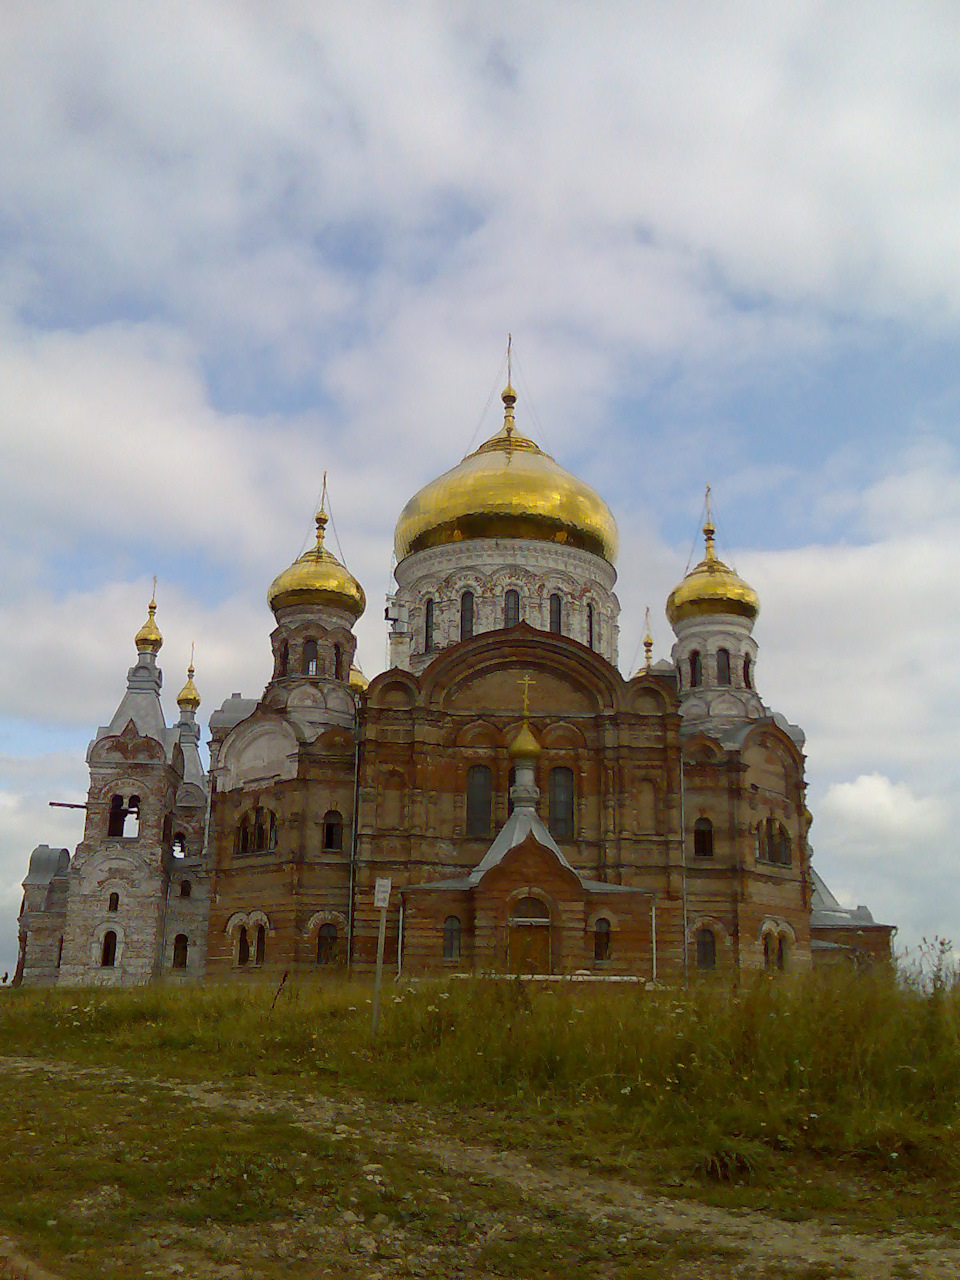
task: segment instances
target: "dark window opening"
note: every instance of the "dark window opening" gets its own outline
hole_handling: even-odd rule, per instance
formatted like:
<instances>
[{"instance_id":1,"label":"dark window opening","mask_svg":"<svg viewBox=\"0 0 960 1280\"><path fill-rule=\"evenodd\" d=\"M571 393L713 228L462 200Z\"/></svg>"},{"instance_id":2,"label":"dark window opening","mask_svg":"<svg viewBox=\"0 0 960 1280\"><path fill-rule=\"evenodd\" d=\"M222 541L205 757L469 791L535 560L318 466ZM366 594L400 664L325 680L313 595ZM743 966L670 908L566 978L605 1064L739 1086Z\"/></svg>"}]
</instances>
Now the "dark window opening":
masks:
<instances>
[{"instance_id":1,"label":"dark window opening","mask_svg":"<svg viewBox=\"0 0 960 1280\"><path fill-rule=\"evenodd\" d=\"M240 927L238 943L238 965L243 966L248 965L250 952L249 941L246 925Z\"/></svg>"},{"instance_id":2,"label":"dark window opening","mask_svg":"<svg viewBox=\"0 0 960 1280\"><path fill-rule=\"evenodd\" d=\"M772 936L769 934L764 934L763 939L763 966L766 971L772 969L773 959Z\"/></svg>"},{"instance_id":3,"label":"dark window opening","mask_svg":"<svg viewBox=\"0 0 960 1280\"><path fill-rule=\"evenodd\" d=\"M187 935L181 933L176 936L174 941L173 960L173 969L187 969L187 956L188 942Z\"/></svg>"},{"instance_id":4,"label":"dark window opening","mask_svg":"<svg viewBox=\"0 0 960 1280\"><path fill-rule=\"evenodd\" d=\"M185 880L180 883L179 895L181 899L187 899L191 897L192 887L190 880Z\"/></svg>"},{"instance_id":5,"label":"dark window opening","mask_svg":"<svg viewBox=\"0 0 960 1280\"><path fill-rule=\"evenodd\" d=\"M508 796L507 807L508 817L514 812L514 802L512 796L512 790L516 781L516 771L514 765L509 768L508 781Z\"/></svg>"},{"instance_id":6,"label":"dark window opening","mask_svg":"<svg viewBox=\"0 0 960 1280\"><path fill-rule=\"evenodd\" d=\"M596 961L606 961L610 958L611 950L611 924L608 918L601 917L595 922L594 931L594 957Z\"/></svg>"},{"instance_id":7,"label":"dark window opening","mask_svg":"<svg viewBox=\"0 0 960 1280\"><path fill-rule=\"evenodd\" d=\"M714 970L716 966L716 942L714 933L708 929L700 929L696 937L696 951L697 969L704 971Z\"/></svg>"},{"instance_id":8,"label":"dark window opening","mask_svg":"<svg viewBox=\"0 0 960 1280\"><path fill-rule=\"evenodd\" d=\"M744 685L748 690L752 689L752 669L751 660L749 655L744 658L743 669L743 679Z\"/></svg>"},{"instance_id":9,"label":"dark window opening","mask_svg":"<svg viewBox=\"0 0 960 1280\"><path fill-rule=\"evenodd\" d=\"M311 639L304 642L301 657L301 674L309 676L316 676L318 673L318 649L316 640Z\"/></svg>"},{"instance_id":10,"label":"dark window opening","mask_svg":"<svg viewBox=\"0 0 960 1280\"><path fill-rule=\"evenodd\" d=\"M792 861L790 836L783 824L772 818L768 818L759 825L757 835L757 858L761 861L769 862L775 865L790 866Z\"/></svg>"},{"instance_id":11,"label":"dark window opening","mask_svg":"<svg viewBox=\"0 0 960 1280\"><path fill-rule=\"evenodd\" d=\"M549 829L556 840L572 840L574 836L574 775L570 768L561 766L551 769L549 777Z\"/></svg>"},{"instance_id":12,"label":"dark window opening","mask_svg":"<svg viewBox=\"0 0 960 1280\"><path fill-rule=\"evenodd\" d=\"M285 640L281 642L278 651L278 664L277 671L278 677L287 677L289 668L289 643Z\"/></svg>"},{"instance_id":13,"label":"dark window opening","mask_svg":"<svg viewBox=\"0 0 960 1280\"><path fill-rule=\"evenodd\" d=\"M460 637L461 641L472 638L474 634L474 604L475 600L473 592L465 591L461 597L460 608Z\"/></svg>"},{"instance_id":14,"label":"dark window opening","mask_svg":"<svg viewBox=\"0 0 960 1280\"><path fill-rule=\"evenodd\" d=\"M101 957L101 967L110 968L115 967L117 946L117 934L112 930L105 932L102 944Z\"/></svg>"},{"instance_id":15,"label":"dark window opening","mask_svg":"<svg viewBox=\"0 0 960 1280\"><path fill-rule=\"evenodd\" d=\"M108 905L108 912L114 912L118 911L119 905L119 895L116 891L109 894Z\"/></svg>"},{"instance_id":16,"label":"dark window opening","mask_svg":"<svg viewBox=\"0 0 960 1280\"><path fill-rule=\"evenodd\" d=\"M122 795L112 795L108 823L108 837L122 837L124 833L124 827L127 814Z\"/></svg>"},{"instance_id":17,"label":"dark window opening","mask_svg":"<svg viewBox=\"0 0 960 1280\"><path fill-rule=\"evenodd\" d=\"M461 924L459 918L455 916L449 916L444 920L443 933L443 959L447 961L456 961L460 960L461 944Z\"/></svg>"},{"instance_id":18,"label":"dark window opening","mask_svg":"<svg viewBox=\"0 0 960 1280\"><path fill-rule=\"evenodd\" d=\"M549 599L549 629L551 633L558 634L562 634L562 602L559 594L553 593Z\"/></svg>"},{"instance_id":19,"label":"dark window opening","mask_svg":"<svg viewBox=\"0 0 960 1280\"><path fill-rule=\"evenodd\" d=\"M595 627L594 618L594 610L592 604L588 604L587 609L587 643L591 651L594 647L595 641L594 631Z\"/></svg>"},{"instance_id":20,"label":"dark window opening","mask_svg":"<svg viewBox=\"0 0 960 1280\"><path fill-rule=\"evenodd\" d=\"M785 967L786 954L785 943L783 936L778 939L776 958L776 966L778 970L783 971Z\"/></svg>"},{"instance_id":21,"label":"dark window opening","mask_svg":"<svg viewBox=\"0 0 960 1280\"><path fill-rule=\"evenodd\" d=\"M186 838L183 832L178 832L174 835L172 848L175 856L182 857L186 855Z\"/></svg>"},{"instance_id":22,"label":"dark window opening","mask_svg":"<svg viewBox=\"0 0 960 1280\"><path fill-rule=\"evenodd\" d=\"M510 918L514 921L527 921L541 923L548 923L550 919L550 914L548 909L542 901L532 896L526 896L518 900L511 912Z\"/></svg>"},{"instance_id":23,"label":"dark window opening","mask_svg":"<svg viewBox=\"0 0 960 1280\"><path fill-rule=\"evenodd\" d=\"M476 765L469 768L467 776L466 803L466 835L470 837L486 836L490 834L493 785L492 770L486 765Z\"/></svg>"},{"instance_id":24,"label":"dark window opening","mask_svg":"<svg viewBox=\"0 0 960 1280\"><path fill-rule=\"evenodd\" d=\"M729 650L720 647L717 652L717 681L719 685L729 686L731 683L731 662Z\"/></svg>"},{"instance_id":25,"label":"dark window opening","mask_svg":"<svg viewBox=\"0 0 960 1280\"><path fill-rule=\"evenodd\" d=\"M162 840L164 844L169 845L172 843L172 814L168 814L164 817L162 829Z\"/></svg>"},{"instance_id":26,"label":"dark window opening","mask_svg":"<svg viewBox=\"0 0 960 1280\"><path fill-rule=\"evenodd\" d=\"M516 626L520 620L520 599L519 592L513 588L506 591L504 599L504 628L510 628Z\"/></svg>"},{"instance_id":27,"label":"dark window opening","mask_svg":"<svg viewBox=\"0 0 960 1280\"><path fill-rule=\"evenodd\" d=\"M335 643L334 648L334 678L339 681L343 681L343 650L341 645Z\"/></svg>"},{"instance_id":28,"label":"dark window opening","mask_svg":"<svg viewBox=\"0 0 960 1280\"><path fill-rule=\"evenodd\" d=\"M696 857L708 858L713 856L714 849L713 840L713 825L709 818L702 817L697 819L694 825L694 852Z\"/></svg>"},{"instance_id":29,"label":"dark window opening","mask_svg":"<svg viewBox=\"0 0 960 1280\"><path fill-rule=\"evenodd\" d=\"M275 815L268 809L258 807L247 812L242 818L238 828L235 843L235 851L239 854L253 853L276 850L277 842L277 825Z\"/></svg>"},{"instance_id":30,"label":"dark window opening","mask_svg":"<svg viewBox=\"0 0 960 1280\"><path fill-rule=\"evenodd\" d=\"M336 963L337 951L337 929L335 924L328 922L321 925L318 931L317 942L317 965L330 965Z\"/></svg>"},{"instance_id":31,"label":"dark window opening","mask_svg":"<svg viewBox=\"0 0 960 1280\"><path fill-rule=\"evenodd\" d=\"M427 599L425 606L424 633L424 652L434 649L434 621L435 607L433 599Z\"/></svg>"},{"instance_id":32,"label":"dark window opening","mask_svg":"<svg viewBox=\"0 0 960 1280\"><path fill-rule=\"evenodd\" d=\"M689 661L690 687L695 688L700 686L702 682L702 669L701 654L697 649L690 654Z\"/></svg>"},{"instance_id":33,"label":"dark window opening","mask_svg":"<svg viewBox=\"0 0 960 1280\"><path fill-rule=\"evenodd\" d=\"M343 818L340 812L335 810L331 810L324 814L323 823L323 849L333 851L342 851L343 845Z\"/></svg>"},{"instance_id":34,"label":"dark window opening","mask_svg":"<svg viewBox=\"0 0 960 1280\"><path fill-rule=\"evenodd\" d=\"M263 965L265 958L266 934L265 928L262 924L257 927L255 960L257 965Z\"/></svg>"},{"instance_id":35,"label":"dark window opening","mask_svg":"<svg viewBox=\"0 0 960 1280\"><path fill-rule=\"evenodd\" d=\"M60 969L62 963L62 959L64 942L64 938L61 936L59 940L57 960L56 965L57 969Z\"/></svg>"}]
</instances>

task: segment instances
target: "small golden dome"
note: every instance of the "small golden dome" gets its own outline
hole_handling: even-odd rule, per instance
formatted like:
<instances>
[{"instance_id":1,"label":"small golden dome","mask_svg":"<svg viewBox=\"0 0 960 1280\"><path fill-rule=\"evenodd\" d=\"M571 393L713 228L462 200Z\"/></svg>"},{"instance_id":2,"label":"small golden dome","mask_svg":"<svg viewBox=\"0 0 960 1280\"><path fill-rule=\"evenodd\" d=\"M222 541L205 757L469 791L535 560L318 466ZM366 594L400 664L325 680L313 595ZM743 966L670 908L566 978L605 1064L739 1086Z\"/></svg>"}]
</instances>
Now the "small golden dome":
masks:
<instances>
[{"instance_id":1,"label":"small golden dome","mask_svg":"<svg viewBox=\"0 0 960 1280\"><path fill-rule=\"evenodd\" d=\"M191 664L187 670L187 680L177 697L177 703L181 710L191 710L195 712L200 707L201 699L194 683L195 667Z\"/></svg>"},{"instance_id":2,"label":"small golden dome","mask_svg":"<svg viewBox=\"0 0 960 1280\"><path fill-rule=\"evenodd\" d=\"M150 652L157 653L163 645L163 638L155 619L157 604L153 597L148 606L148 618L135 636L135 644L138 652Z\"/></svg>"},{"instance_id":3,"label":"small golden dome","mask_svg":"<svg viewBox=\"0 0 960 1280\"><path fill-rule=\"evenodd\" d=\"M358 665L354 664L350 668L348 680L349 686L355 693L364 692L369 684L369 682Z\"/></svg>"},{"instance_id":4,"label":"small golden dome","mask_svg":"<svg viewBox=\"0 0 960 1280\"><path fill-rule=\"evenodd\" d=\"M395 529L395 553L398 560L423 549L475 538L529 539L566 544L591 552L614 564L618 552L618 531L611 511L595 491L567 471L529 439L516 431L513 408L517 395L509 383L502 394L505 410L503 428L457 465L425 486L406 503Z\"/></svg>"},{"instance_id":5,"label":"small golden dome","mask_svg":"<svg viewBox=\"0 0 960 1280\"><path fill-rule=\"evenodd\" d=\"M666 613L671 626L675 626L677 622L704 615L726 614L744 617L752 622L759 614L759 599L756 592L731 568L716 557L714 546L715 530L708 512L707 519L703 527L706 545L705 556L670 594L666 603Z\"/></svg>"},{"instance_id":6,"label":"small golden dome","mask_svg":"<svg viewBox=\"0 0 960 1280\"><path fill-rule=\"evenodd\" d=\"M531 730L529 724L525 719L517 735L509 745L508 752L512 758L538 758L541 753L541 747Z\"/></svg>"},{"instance_id":7,"label":"small golden dome","mask_svg":"<svg viewBox=\"0 0 960 1280\"><path fill-rule=\"evenodd\" d=\"M316 545L305 553L274 580L268 592L268 602L274 611L283 607L300 604L324 605L345 610L358 619L364 611L366 602L363 589L353 576L323 545L324 531L328 518L323 509L316 515L317 533Z\"/></svg>"}]
</instances>

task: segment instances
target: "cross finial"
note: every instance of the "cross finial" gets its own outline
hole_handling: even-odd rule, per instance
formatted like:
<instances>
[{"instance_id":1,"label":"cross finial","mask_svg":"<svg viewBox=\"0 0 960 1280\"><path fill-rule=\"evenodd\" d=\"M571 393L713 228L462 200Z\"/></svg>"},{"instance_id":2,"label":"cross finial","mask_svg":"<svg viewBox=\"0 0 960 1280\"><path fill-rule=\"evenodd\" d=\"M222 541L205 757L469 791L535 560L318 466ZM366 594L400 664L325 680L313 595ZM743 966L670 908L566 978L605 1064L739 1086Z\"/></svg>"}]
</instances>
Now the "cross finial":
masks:
<instances>
[{"instance_id":1,"label":"cross finial","mask_svg":"<svg viewBox=\"0 0 960 1280\"><path fill-rule=\"evenodd\" d=\"M529 674L525 674L519 681L523 689L523 716L525 721L527 720L529 708L529 687L535 683Z\"/></svg>"},{"instance_id":2,"label":"cross finial","mask_svg":"<svg viewBox=\"0 0 960 1280\"><path fill-rule=\"evenodd\" d=\"M508 384L512 386L512 334L508 333L507 360Z\"/></svg>"},{"instance_id":3,"label":"cross finial","mask_svg":"<svg viewBox=\"0 0 960 1280\"><path fill-rule=\"evenodd\" d=\"M153 587L151 601L155 608L156 601L157 575L153 575Z\"/></svg>"},{"instance_id":4,"label":"cross finial","mask_svg":"<svg viewBox=\"0 0 960 1280\"><path fill-rule=\"evenodd\" d=\"M645 633L643 642L645 654L645 669L649 671L651 667L652 661L653 641L650 629L650 610L647 606L645 616Z\"/></svg>"}]
</instances>

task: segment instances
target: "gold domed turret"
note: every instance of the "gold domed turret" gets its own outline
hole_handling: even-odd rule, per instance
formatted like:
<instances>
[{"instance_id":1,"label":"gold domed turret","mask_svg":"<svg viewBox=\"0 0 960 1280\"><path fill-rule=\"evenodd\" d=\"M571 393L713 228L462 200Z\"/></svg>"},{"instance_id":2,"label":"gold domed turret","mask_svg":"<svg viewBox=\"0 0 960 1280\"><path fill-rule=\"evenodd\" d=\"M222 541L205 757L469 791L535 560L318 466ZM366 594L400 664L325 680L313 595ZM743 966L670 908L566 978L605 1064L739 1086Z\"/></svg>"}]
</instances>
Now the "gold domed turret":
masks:
<instances>
[{"instance_id":1,"label":"gold domed turret","mask_svg":"<svg viewBox=\"0 0 960 1280\"><path fill-rule=\"evenodd\" d=\"M350 667L348 678L349 687L355 693L360 693L365 691L369 684L369 682L358 665L355 664Z\"/></svg>"},{"instance_id":2,"label":"gold domed turret","mask_svg":"<svg viewBox=\"0 0 960 1280\"><path fill-rule=\"evenodd\" d=\"M710 516L708 487L706 520L703 529L706 546L705 556L670 594L666 604L666 614L673 627L677 622L704 615L728 614L743 617L753 622L759 613L759 599L756 592L732 569L717 557L714 546L715 529Z\"/></svg>"},{"instance_id":3,"label":"gold domed turret","mask_svg":"<svg viewBox=\"0 0 960 1280\"><path fill-rule=\"evenodd\" d=\"M538 758L541 754L542 749L531 729L525 718L517 735L508 746L508 753L513 758Z\"/></svg>"},{"instance_id":4,"label":"gold domed turret","mask_svg":"<svg viewBox=\"0 0 960 1280\"><path fill-rule=\"evenodd\" d=\"M148 605L148 618L135 636L135 644L138 652L151 652L155 654L159 651L163 644L163 638L155 619L157 607L155 596L156 579L155 581L154 594Z\"/></svg>"},{"instance_id":5,"label":"gold domed turret","mask_svg":"<svg viewBox=\"0 0 960 1280\"><path fill-rule=\"evenodd\" d=\"M395 554L399 561L412 552L474 538L530 539L565 544L591 552L614 564L617 555L618 533L611 511L595 491L567 471L529 439L517 431L514 418L515 392L509 381L501 396L505 407L503 427L456 466L425 486L405 505L395 529Z\"/></svg>"},{"instance_id":6,"label":"gold domed turret","mask_svg":"<svg viewBox=\"0 0 960 1280\"><path fill-rule=\"evenodd\" d=\"M306 552L274 580L268 592L268 602L273 610L283 607L300 604L325 605L344 610L358 619L364 611L366 603L362 587L349 572L323 545L324 532L328 518L322 507L316 517L317 537L315 546Z\"/></svg>"},{"instance_id":7,"label":"gold domed turret","mask_svg":"<svg viewBox=\"0 0 960 1280\"><path fill-rule=\"evenodd\" d=\"M194 683L195 668L191 657L191 662L187 669L187 680L177 697L177 703L180 709L196 712L200 705L201 699Z\"/></svg>"}]
</instances>

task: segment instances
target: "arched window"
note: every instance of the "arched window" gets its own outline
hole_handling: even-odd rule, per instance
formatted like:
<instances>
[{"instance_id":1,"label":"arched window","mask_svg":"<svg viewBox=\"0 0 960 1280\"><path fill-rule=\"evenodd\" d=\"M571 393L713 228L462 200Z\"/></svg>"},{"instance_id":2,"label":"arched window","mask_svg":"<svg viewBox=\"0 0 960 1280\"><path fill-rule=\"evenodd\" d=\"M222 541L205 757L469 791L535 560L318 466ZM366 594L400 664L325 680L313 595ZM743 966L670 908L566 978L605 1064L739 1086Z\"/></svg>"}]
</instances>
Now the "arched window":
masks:
<instances>
[{"instance_id":1,"label":"arched window","mask_svg":"<svg viewBox=\"0 0 960 1280\"><path fill-rule=\"evenodd\" d=\"M337 929L335 923L327 922L320 925L317 937L317 965L330 965L336 963L337 953Z\"/></svg>"},{"instance_id":2,"label":"arched window","mask_svg":"<svg viewBox=\"0 0 960 1280\"><path fill-rule=\"evenodd\" d=\"M192 887L190 880L182 880L180 886L179 895L181 899L188 899L191 897Z\"/></svg>"},{"instance_id":3,"label":"arched window","mask_svg":"<svg viewBox=\"0 0 960 1280\"><path fill-rule=\"evenodd\" d=\"M743 679L744 685L748 690L753 688L752 683L752 668L751 659L748 654L744 659L743 668Z\"/></svg>"},{"instance_id":4,"label":"arched window","mask_svg":"<svg viewBox=\"0 0 960 1280\"><path fill-rule=\"evenodd\" d=\"M699 930L696 936L696 957L698 970L707 971L715 969L716 965L716 942L714 933L709 929L704 928Z\"/></svg>"},{"instance_id":5,"label":"arched window","mask_svg":"<svg viewBox=\"0 0 960 1280\"><path fill-rule=\"evenodd\" d=\"M263 965L265 958L266 932L263 924L257 926L255 961L257 965Z\"/></svg>"},{"instance_id":6,"label":"arched window","mask_svg":"<svg viewBox=\"0 0 960 1280\"><path fill-rule=\"evenodd\" d=\"M474 593L468 590L462 594L460 604L460 637L461 641L472 638L474 634Z\"/></svg>"},{"instance_id":7,"label":"arched window","mask_svg":"<svg viewBox=\"0 0 960 1280\"><path fill-rule=\"evenodd\" d=\"M282 678L288 676L289 662L289 643L285 640L281 642L278 651L278 656L277 675Z\"/></svg>"},{"instance_id":8,"label":"arched window","mask_svg":"<svg viewBox=\"0 0 960 1280\"><path fill-rule=\"evenodd\" d=\"M427 599L425 606L424 631L424 652L434 649L434 619L435 607L433 599Z\"/></svg>"},{"instance_id":9,"label":"arched window","mask_svg":"<svg viewBox=\"0 0 960 1280\"><path fill-rule=\"evenodd\" d=\"M141 798L137 795L131 795L127 803L127 810L128 816L131 821L131 827L125 829L124 835L132 839L138 837L140 833L141 811Z\"/></svg>"},{"instance_id":10,"label":"arched window","mask_svg":"<svg viewBox=\"0 0 960 1280\"><path fill-rule=\"evenodd\" d=\"M334 648L334 678L340 682L343 678L343 650L341 645L335 643Z\"/></svg>"},{"instance_id":11,"label":"arched window","mask_svg":"<svg viewBox=\"0 0 960 1280\"><path fill-rule=\"evenodd\" d=\"M574 836L574 775L570 768L561 766L551 769L549 777L549 829L556 840L572 840Z\"/></svg>"},{"instance_id":12,"label":"arched window","mask_svg":"<svg viewBox=\"0 0 960 1280\"><path fill-rule=\"evenodd\" d=\"M766 819L759 825L757 835L757 859L778 865L790 866L792 861L791 839L789 833L783 824L771 817Z\"/></svg>"},{"instance_id":13,"label":"arched window","mask_svg":"<svg viewBox=\"0 0 960 1280\"><path fill-rule=\"evenodd\" d=\"M595 628L594 615L594 609L592 604L587 604L587 645L592 651L595 641L594 632Z\"/></svg>"},{"instance_id":14,"label":"arched window","mask_svg":"<svg viewBox=\"0 0 960 1280\"><path fill-rule=\"evenodd\" d=\"M118 911L119 905L119 895L116 891L109 894L108 905L108 912L114 912Z\"/></svg>"},{"instance_id":15,"label":"arched window","mask_svg":"<svg viewBox=\"0 0 960 1280\"><path fill-rule=\"evenodd\" d=\"M239 932L237 959L239 966L246 966L249 961L250 950L247 929L245 925L242 925Z\"/></svg>"},{"instance_id":16,"label":"arched window","mask_svg":"<svg viewBox=\"0 0 960 1280\"><path fill-rule=\"evenodd\" d=\"M549 910L541 900L531 896L526 896L518 900L511 912L510 919L515 922L524 921L548 923L550 919Z\"/></svg>"},{"instance_id":17,"label":"arched window","mask_svg":"<svg viewBox=\"0 0 960 1280\"><path fill-rule=\"evenodd\" d=\"M701 655L698 650L694 650L690 655L689 660L689 669L690 687L695 688L700 686L702 682L702 668Z\"/></svg>"},{"instance_id":18,"label":"arched window","mask_svg":"<svg viewBox=\"0 0 960 1280\"><path fill-rule=\"evenodd\" d=\"M116 961L117 935L115 931L110 930L105 933L103 938L101 954L101 967L108 968L114 967Z\"/></svg>"},{"instance_id":19,"label":"arched window","mask_svg":"<svg viewBox=\"0 0 960 1280\"><path fill-rule=\"evenodd\" d=\"M773 966L774 955L773 940L773 935L766 933L763 936L763 966L765 970L770 970Z\"/></svg>"},{"instance_id":20,"label":"arched window","mask_svg":"<svg viewBox=\"0 0 960 1280\"><path fill-rule=\"evenodd\" d=\"M187 958L188 940L186 934L181 933L176 935L174 940L173 965L173 969L187 969Z\"/></svg>"},{"instance_id":21,"label":"arched window","mask_svg":"<svg viewBox=\"0 0 960 1280\"><path fill-rule=\"evenodd\" d=\"M466 806L466 836L471 837L486 836L490 834L492 797L492 771L487 765L474 765L469 768L467 775Z\"/></svg>"},{"instance_id":22,"label":"arched window","mask_svg":"<svg viewBox=\"0 0 960 1280\"><path fill-rule=\"evenodd\" d=\"M329 810L324 814L323 823L323 849L333 851L342 851L343 845L343 818L340 812L336 810Z\"/></svg>"},{"instance_id":23,"label":"arched window","mask_svg":"<svg viewBox=\"0 0 960 1280\"><path fill-rule=\"evenodd\" d=\"M596 920L594 928L594 960L599 961L606 961L610 958L611 948L611 921L603 916Z\"/></svg>"},{"instance_id":24,"label":"arched window","mask_svg":"<svg viewBox=\"0 0 960 1280\"><path fill-rule=\"evenodd\" d=\"M126 816L126 809L121 795L112 795L108 821L108 837L122 837L124 833L124 828Z\"/></svg>"},{"instance_id":25,"label":"arched window","mask_svg":"<svg viewBox=\"0 0 960 1280\"><path fill-rule=\"evenodd\" d=\"M318 673L318 649L316 640L310 639L304 642L301 655L301 674L308 676L316 676Z\"/></svg>"},{"instance_id":26,"label":"arched window","mask_svg":"<svg viewBox=\"0 0 960 1280\"><path fill-rule=\"evenodd\" d=\"M164 816L162 830L162 840L164 844L172 845L173 833L173 815L169 813Z\"/></svg>"},{"instance_id":27,"label":"arched window","mask_svg":"<svg viewBox=\"0 0 960 1280\"><path fill-rule=\"evenodd\" d=\"M258 807L243 815L238 828L235 844L235 849L238 854L253 853L276 850L278 830L275 816L269 809Z\"/></svg>"},{"instance_id":28,"label":"arched window","mask_svg":"<svg viewBox=\"0 0 960 1280\"><path fill-rule=\"evenodd\" d=\"M504 627L509 628L518 625L520 618L520 599L519 592L515 589L510 589L506 591L504 599Z\"/></svg>"},{"instance_id":29,"label":"arched window","mask_svg":"<svg viewBox=\"0 0 960 1280\"><path fill-rule=\"evenodd\" d=\"M562 602L559 594L555 593L549 597L549 631L556 634L561 634L562 630Z\"/></svg>"},{"instance_id":30,"label":"arched window","mask_svg":"<svg viewBox=\"0 0 960 1280\"><path fill-rule=\"evenodd\" d=\"M460 960L461 942L461 924L458 917L451 915L445 919L443 929L443 960L448 961L456 961Z\"/></svg>"},{"instance_id":31,"label":"arched window","mask_svg":"<svg viewBox=\"0 0 960 1280\"><path fill-rule=\"evenodd\" d=\"M784 937L781 935L778 939L777 945L776 962L776 966L778 970L783 971L786 966L786 949Z\"/></svg>"},{"instance_id":32,"label":"arched window","mask_svg":"<svg viewBox=\"0 0 960 1280\"><path fill-rule=\"evenodd\" d=\"M717 681L719 685L729 686L731 683L731 663L729 651L725 648L720 648L717 652Z\"/></svg>"},{"instance_id":33,"label":"arched window","mask_svg":"<svg viewBox=\"0 0 960 1280\"><path fill-rule=\"evenodd\" d=\"M186 839L183 832L177 832L173 838L172 849L174 856L181 857L185 856L186 852Z\"/></svg>"},{"instance_id":34,"label":"arched window","mask_svg":"<svg viewBox=\"0 0 960 1280\"><path fill-rule=\"evenodd\" d=\"M711 820L704 817L699 817L694 824L694 856L708 858L713 856L713 826Z\"/></svg>"}]
</instances>

